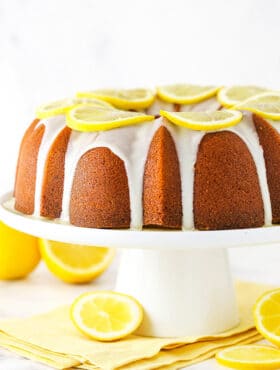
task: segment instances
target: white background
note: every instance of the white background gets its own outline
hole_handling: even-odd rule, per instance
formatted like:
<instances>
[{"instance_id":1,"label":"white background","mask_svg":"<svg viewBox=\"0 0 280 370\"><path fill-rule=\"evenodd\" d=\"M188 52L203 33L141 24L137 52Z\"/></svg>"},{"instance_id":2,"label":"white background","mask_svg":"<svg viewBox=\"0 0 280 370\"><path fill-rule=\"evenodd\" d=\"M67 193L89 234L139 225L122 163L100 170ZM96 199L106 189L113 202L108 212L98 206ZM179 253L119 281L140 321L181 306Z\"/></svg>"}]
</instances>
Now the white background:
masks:
<instances>
[{"instance_id":1,"label":"white background","mask_svg":"<svg viewBox=\"0 0 280 370\"><path fill-rule=\"evenodd\" d=\"M80 89L115 86L152 86L163 83L182 82L225 84L252 83L280 89L280 0L173 0L167 1L137 0L0 0L0 193L12 187L18 147L23 131L33 118L36 104L71 95ZM277 247L261 247L232 251L232 261L235 274L241 277L280 284L280 254ZM48 286L48 280L44 281L44 274L40 273L42 284ZM15 296L18 288L13 285Z\"/></svg>"}]
</instances>

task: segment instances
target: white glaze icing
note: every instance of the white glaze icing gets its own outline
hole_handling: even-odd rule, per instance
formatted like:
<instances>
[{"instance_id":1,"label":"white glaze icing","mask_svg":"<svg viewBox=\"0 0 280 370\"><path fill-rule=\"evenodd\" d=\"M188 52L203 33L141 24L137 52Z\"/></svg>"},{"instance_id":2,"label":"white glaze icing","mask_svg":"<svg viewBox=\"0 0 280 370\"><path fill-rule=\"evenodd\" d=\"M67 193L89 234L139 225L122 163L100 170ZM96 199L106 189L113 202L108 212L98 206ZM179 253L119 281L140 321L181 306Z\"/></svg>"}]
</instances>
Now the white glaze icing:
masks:
<instances>
[{"instance_id":1,"label":"white glaze icing","mask_svg":"<svg viewBox=\"0 0 280 370\"><path fill-rule=\"evenodd\" d=\"M152 105L147 109L147 114L154 115L159 115L160 110L173 111L174 105L174 104L166 102L158 98L156 98Z\"/></svg>"},{"instance_id":2,"label":"white glaze icing","mask_svg":"<svg viewBox=\"0 0 280 370\"><path fill-rule=\"evenodd\" d=\"M84 133L72 131L66 152L65 163L64 186L61 220L63 222L69 222L69 213L72 185L77 165L82 155L93 148L102 147L107 147L124 162L128 180L131 209L131 229L141 229L143 222L142 198L144 167L151 141L157 129L162 125L168 129L174 140L176 147L180 169L182 193L183 229L188 230L194 228L193 211L194 166L200 141L207 132L186 129L172 124L159 118L151 122L95 133ZM267 182L265 165L263 154L254 125L251 118L251 114L245 113L241 123L226 130L236 133L246 144L255 162L259 179L265 214L265 224L270 226L272 218L271 205ZM35 200L35 209L34 216L39 216L40 210L40 201L44 169L45 162L49 150L53 142L66 123L63 116L58 116L51 119L40 121L46 128L38 155ZM213 99L208 99L208 104L203 106L208 110L210 101L214 104Z\"/></svg>"},{"instance_id":3,"label":"white glaze icing","mask_svg":"<svg viewBox=\"0 0 280 370\"><path fill-rule=\"evenodd\" d=\"M66 155L65 166L65 176L64 191L62 207L62 213L61 217L63 221L69 221L69 211L72 185L74 178L75 172L79 159L87 152L92 149L100 147L107 147L124 162L128 180L131 214L131 229L141 229L143 224L142 219L142 202L143 180L144 170L146 158L145 153L148 153L151 141L155 132L160 125L162 119L161 118L146 123L95 133L83 133L73 132L71 135Z\"/></svg>"},{"instance_id":4,"label":"white glaze icing","mask_svg":"<svg viewBox=\"0 0 280 370\"><path fill-rule=\"evenodd\" d=\"M252 114L247 112L243 112L243 118L241 122L237 125L230 128L228 130L238 135L245 143L252 156L256 166L262 198L263 200L264 207L265 225L268 226L272 224L272 212L271 203L267 180L265 162L262 148L259 142L259 140L254 124L252 120Z\"/></svg>"},{"instance_id":5,"label":"white glaze icing","mask_svg":"<svg viewBox=\"0 0 280 370\"><path fill-rule=\"evenodd\" d=\"M65 115L60 115L58 116L52 117L44 120L40 120L36 126L35 129L41 125L45 125L45 129L41 143L38 154L37 162L36 181L35 187L34 208L34 216L39 217L40 215L41 197L44 175L45 163L50 149L53 143L57 136L65 126Z\"/></svg>"}]
</instances>

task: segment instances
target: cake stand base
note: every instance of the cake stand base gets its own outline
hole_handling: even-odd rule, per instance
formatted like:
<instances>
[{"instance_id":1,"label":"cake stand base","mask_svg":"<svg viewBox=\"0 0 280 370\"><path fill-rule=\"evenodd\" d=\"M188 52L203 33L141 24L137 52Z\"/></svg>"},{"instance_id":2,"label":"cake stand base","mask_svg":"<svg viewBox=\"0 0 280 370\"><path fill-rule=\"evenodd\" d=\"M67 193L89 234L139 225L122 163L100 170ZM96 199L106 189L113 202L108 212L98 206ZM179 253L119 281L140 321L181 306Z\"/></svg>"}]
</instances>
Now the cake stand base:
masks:
<instances>
[{"instance_id":1,"label":"cake stand base","mask_svg":"<svg viewBox=\"0 0 280 370\"><path fill-rule=\"evenodd\" d=\"M168 251L135 249L123 250L116 286L116 290L133 296L140 301L145 310L144 321L136 334L147 336L174 337L183 336L197 336L215 334L230 329L238 324L238 310L228 261L227 250L219 248L208 250L203 250L195 247L184 251Z\"/></svg>"}]
</instances>

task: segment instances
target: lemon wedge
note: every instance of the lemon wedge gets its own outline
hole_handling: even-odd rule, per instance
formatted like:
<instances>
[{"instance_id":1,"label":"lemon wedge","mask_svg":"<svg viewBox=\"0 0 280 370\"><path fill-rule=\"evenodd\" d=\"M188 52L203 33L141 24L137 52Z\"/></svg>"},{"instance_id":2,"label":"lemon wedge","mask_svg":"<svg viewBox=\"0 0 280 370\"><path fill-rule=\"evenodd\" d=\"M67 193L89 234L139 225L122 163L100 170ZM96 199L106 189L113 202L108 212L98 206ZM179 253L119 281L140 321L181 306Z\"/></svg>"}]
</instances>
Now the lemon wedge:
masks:
<instances>
[{"instance_id":1,"label":"lemon wedge","mask_svg":"<svg viewBox=\"0 0 280 370\"><path fill-rule=\"evenodd\" d=\"M148 89L143 89L140 88L136 89L106 89L80 92L76 93L78 98L96 98L108 102L117 108L127 110L139 110L148 108L153 102L155 98L155 91Z\"/></svg>"},{"instance_id":2,"label":"lemon wedge","mask_svg":"<svg viewBox=\"0 0 280 370\"><path fill-rule=\"evenodd\" d=\"M239 345L241 346L236 346L225 349L217 353L216 358L219 364L235 369L252 369L250 370L257 369L263 370L270 369L279 369L280 365L280 350L272 347L267 346L255 345Z\"/></svg>"},{"instance_id":3,"label":"lemon wedge","mask_svg":"<svg viewBox=\"0 0 280 370\"><path fill-rule=\"evenodd\" d=\"M254 307L254 319L257 330L267 339L276 345L280 346L280 289L276 289L265 294L258 299Z\"/></svg>"},{"instance_id":4,"label":"lemon wedge","mask_svg":"<svg viewBox=\"0 0 280 370\"><path fill-rule=\"evenodd\" d=\"M280 120L280 92L266 92L268 93L263 93L253 97L233 107L233 109L243 110L247 110L256 113L262 117L274 120Z\"/></svg>"},{"instance_id":5,"label":"lemon wedge","mask_svg":"<svg viewBox=\"0 0 280 370\"><path fill-rule=\"evenodd\" d=\"M100 341L112 341L123 338L132 333L139 327L143 319L143 310L139 302L132 297L127 295L109 291L98 291L94 292L83 294L75 300L71 307L71 318L76 327L87 336Z\"/></svg>"},{"instance_id":6,"label":"lemon wedge","mask_svg":"<svg viewBox=\"0 0 280 370\"><path fill-rule=\"evenodd\" d=\"M161 110L160 114L171 122L179 126L185 127L194 130L215 130L229 127L235 125L241 121L242 117L242 113L238 111L224 110L220 111L198 112L169 112Z\"/></svg>"},{"instance_id":7,"label":"lemon wedge","mask_svg":"<svg viewBox=\"0 0 280 370\"><path fill-rule=\"evenodd\" d=\"M261 87L256 86L252 86L248 85L250 86L231 86L220 89L217 95L217 98L221 105L228 108L236 105L252 97L265 92L269 90L266 89Z\"/></svg>"},{"instance_id":8,"label":"lemon wedge","mask_svg":"<svg viewBox=\"0 0 280 370\"><path fill-rule=\"evenodd\" d=\"M119 127L140 123L147 121L154 120L154 116L148 115L142 114L144 113L125 111L116 109L100 108L94 106L90 104L83 104L75 107L66 113L66 120L67 126L75 130L80 131L86 132L108 130Z\"/></svg>"},{"instance_id":9,"label":"lemon wedge","mask_svg":"<svg viewBox=\"0 0 280 370\"><path fill-rule=\"evenodd\" d=\"M42 119L48 118L51 117L58 115L64 114L76 105L84 103L91 104L97 107L100 107L113 108L110 104L98 99L92 99L86 98L88 99L80 98L68 98L60 100L59 100L41 105L41 106L37 107L36 112L36 117Z\"/></svg>"},{"instance_id":10,"label":"lemon wedge","mask_svg":"<svg viewBox=\"0 0 280 370\"><path fill-rule=\"evenodd\" d=\"M171 103L184 104L190 104L199 102L207 99L212 97L212 96L216 95L220 87L210 86L202 86L187 84L176 84L172 85L162 86L157 88L157 93L160 99L167 102Z\"/></svg>"},{"instance_id":11,"label":"lemon wedge","mask_svg":"<svg viewBox=\"0 0 280 370\"><path fill-rule=\"evenodd\" d=\"M41 239L40 240L40 249L42 257L50 271L56 276L62 280L69 283L84 283L92 280L104 272L111 263L115 253L114 249L102 247L85 246L63 243Z\"/></svg>"}]
</instances>

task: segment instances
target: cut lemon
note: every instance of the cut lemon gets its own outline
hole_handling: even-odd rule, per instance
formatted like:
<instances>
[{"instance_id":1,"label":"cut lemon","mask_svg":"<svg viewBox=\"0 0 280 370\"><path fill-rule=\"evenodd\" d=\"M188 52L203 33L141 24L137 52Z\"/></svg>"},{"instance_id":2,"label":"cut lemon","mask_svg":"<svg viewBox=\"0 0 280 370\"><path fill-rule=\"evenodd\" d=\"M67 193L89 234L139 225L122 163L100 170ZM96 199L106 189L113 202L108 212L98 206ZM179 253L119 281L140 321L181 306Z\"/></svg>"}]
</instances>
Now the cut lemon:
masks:
<instances>
[{"instance_id":1,"label":"cut lemon","mask_svg":"<svg viewBox=\"0 0 280 370\"><path fill-rule=\"evenodd\" d=\"M157 93L160 99L167 102L171 103L184 104L190 104L199 102L207 99L217 94L220 87L210 86L202 86L186 84L177 84L173 85L163 86L157 88Z\"/></svg>"},{"instance_id":2,"label":"cut lemon","mask_svg":"<svg viewBox=\"0 0 280 370\"><path fill-rule=\"evenodd\" d=\"M220 111L198 112L169 112L161 110L160 113L163 117L165 117L174 124L195 130L215 130L229 127L235 125L241 121L242 117L242 113L238 111L224 110Z\"/></svg>"},{"instance_id":3,"label":"cut lemon","mask_svg":"<svg viewBox=\"0 0 280 370\"><path fill-rule=\"evenodd\" d=\"M51 117L58 115L64 114L72 108L77 105L83 103L92 104L97 107L100 107L113 108L110 104L105 102L101 100L95 99L72 98L68 98L60 100L44 104L40 106L36 109L36 117L42 119L48 118Z\"/></svg>"},{"instance_id":4,"label":"cut lemon","mask_svg":"<svg viewBox=\"0 0 280 370\"><path fill-rule=\"evenodd\" d=\"M233 107L233 109L246 110L256 113L265 118L268 118L274 120L280 120L280 92L269 92L260 94L245 101Z\"/></svg>"},{"instance_id":5,"label":"cut lemon","mask_svg":"<svg viewBox=\"0 0 280 370\"><path fill-rule=\"evenodd\" d=\"M255 86L231 86L229 87L225 87L219 90L218 95L217 93L217 98L221 105L222 105L229 108L230 107L234 106L250 98L264 92L269 91L266 89L261 87Z\"/></svg>"},{"instance_id":6,"label":"cut lemon","mask_svg":"<svg viewBox=\"0 0 280 370\"><path fill-rule=\"evenodd\" d=\"M148 108L153 102L155 98L155 91L148 89L107 89L90 91L80 92L76 93L78 98L95 98L103 100L110 103L117 108L127 110L131 109L134 110L139 110Z\"/></svg>"},{"instance_id":7,"label":"cut lemon","mask_svg":"<svg viewBox=\"0 0 280 370\"><path fill-rule=\"evenodd\" d=\"M254 319L257 330L267 339L276 345L280 346L280 288L266 293L258 299L254 307Z\"/></svg>"},{"instance_id":8,"label":"cut lemon","mask_svg":"<svg viewBox=\"0 0 280 370\"><path fill-rule=\"evenodd\" d=\"M83 283L91 281L107 269L111 262L115 254L114 249L102 247L97 247L85 246L63 243L41 239L40 240L40 250L43 258L47 266L52 273L63 281L70 283Z\"/></svg>"},{"instance_id":9,"label":"cut lemon","mask_svg":"<svg viewBox=\"0 0 280 370\"><path fill-rule=\"evenodd\" d=\"M144 113L125 111L116 109L98 108L90 104L84 104L77 106L67 112L66 116L66 120L67 126L75 130L80 131L86 132L108 130L119 127L140 123L151 120L154 120L154 116L148 115L142 114Z\"/></svg>"},{"instance_id":10,"label":"cut lemon","mask_svg":"<svg viewBox=\"0 0 280 370\"><path fill-rule=\"evenodd\" d=\"M71 307L71 318L73 322L79 330L91 338L102 341L111 341L120 339L134 332L139 326L143 319L143 310L140 304L133 297L115 292L105 291L97 291L95 292L83 294L75 300Z\"/></svg>"},{"instance_id":11,"label":"cut lemon","mask_svg":"<svg viewBox=\"0 0 280 370\"><path fill-rule=\"evenodd\" d=\"M219 364L236 369L259 369L263 370L270 369L278 369L280 366L280 350L272 347L267 346L255 345L241 345L239 346L231 347L223 350L217 353L216 358Z\"/></svg>"}]
</instances>

